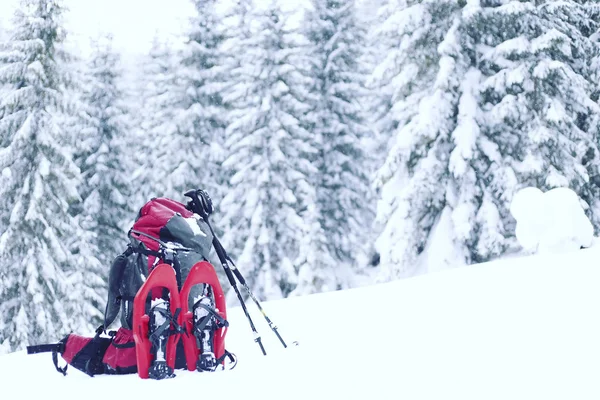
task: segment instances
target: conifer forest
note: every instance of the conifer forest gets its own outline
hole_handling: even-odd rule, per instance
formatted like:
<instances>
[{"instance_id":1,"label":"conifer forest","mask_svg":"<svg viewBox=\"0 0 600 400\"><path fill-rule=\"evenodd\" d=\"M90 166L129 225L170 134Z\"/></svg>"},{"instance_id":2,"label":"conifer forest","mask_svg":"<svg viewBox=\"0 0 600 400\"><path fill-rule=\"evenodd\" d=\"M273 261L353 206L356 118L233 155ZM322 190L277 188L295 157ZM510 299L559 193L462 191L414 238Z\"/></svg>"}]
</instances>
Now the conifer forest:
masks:
<instances>
[{"instance_id":1,"label":"conifer forest","mask_svg":"<svg viewBox=\"0 0 600 400\"><path fill-rule=\"evenodd\" d=\"M0 26L0 354L22 349L33 341L55 341L70 331L93 331L104 314L109 266L128 244L127 232L141 206L155 196L184 202L185 190L204 188L214 201L213 227L260 300L300 296L404 278L452 267L488 261L519 251L509 202L520 188L532 186L544 191L565 186L578 193L596 233L600 230L600 8L597 0L307 0L301 12L291 13L276 1L228 0L190 0L196 7L185 36L178 43L156 36L151 50L126 73L121 54L113 47L110 35L94 38L89 58L70 53L64 19L70 10L59 0L21 0L9 28Z\"/></svg>"}]
</instances>

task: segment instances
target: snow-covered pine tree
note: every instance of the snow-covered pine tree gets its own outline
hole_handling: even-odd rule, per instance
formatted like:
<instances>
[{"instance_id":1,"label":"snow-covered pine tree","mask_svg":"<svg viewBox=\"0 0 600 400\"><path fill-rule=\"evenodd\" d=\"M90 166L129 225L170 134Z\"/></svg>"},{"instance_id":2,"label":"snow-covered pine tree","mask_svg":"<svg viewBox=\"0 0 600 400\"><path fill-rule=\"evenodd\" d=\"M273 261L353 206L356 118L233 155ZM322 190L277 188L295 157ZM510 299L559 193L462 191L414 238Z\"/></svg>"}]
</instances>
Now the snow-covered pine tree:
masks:
<instances>
[{"instance_id":1,"label":"snow-covered pine tree","mask_svg":"<svg viewBox=\"0 0 600 400\"><path fill-rule=\"evenodd\" d=\"M253 42L252 13L254 5L252 0L235 0L228 8L223 9L223 36L221 45L219 79L226 84L222 86L220 102L227 113L223 120L228 124L232 122L229 112L238 96L236 89L243 87L239 84L247 79L247 71L243 65L244 59L239 52L246 48L246 45ZM221 165L218 179L221 184L220 197L215 197L219 200L223 198L229 187L229 182L232 176L232 170ZM224 143L226 135L223 131L223 140L218 140L218 144L223 146L224 152L223 162L228 153ZM223 232L217 225L217 230L220 236ZM220 204L216 204L217 214L220 210Z\"/></svg>"},{"instance_id":2,"label":"snow-covered pine tree","mask_svg":"<svg viewBox=\"0 0 600 400\"><path fill-rule=\"evenodd\" d=\"M223 19L225 28L224 33L225 38L229 46L240 46L244 41L249 39L252 35L252 11L254 8L253 0L235 0L231 6L225 9ZM229 52L227 47L223 47L223 52L227 60L238 62L241 60L237 57L229 57L233 55Z\"/></svg>"},{"instance_id":3,"label":"snow-covered pine tree","mask_svg":"<svg viewBox=\"0 0 600 400\"><path fill-rule=\"evenodd\" d=\"M82 173L82 180L79 191L83 199L82 206L78 216L84 229L94 233L93 243L98 252L97 256L107 271L113 259L124 250L126 243L125 226L132 218L133 211L130 205L131 185L129 178L131 168L129 164L128 111L125 105L120 83L119 56L112 47L112 38L108 36L94 41L92 55L86 70L87 76L81 87L81 103L82 107L79 143L76 161Z\"/></svg>"},{"instance_id":4,"label":"snow-covered pine tree","mask_svg":"<svg viewBox=\"0 0 600 400\"><path fill-rule=\"evenodd\" d=\"M373 213L369 161L365 153L363 140L368 133L364 111L360 102L367 95L364 86L366 75L361 63L366 43L364 30L357 22L355 0L312 0L312 9L305 14L304 33L309 43L307 57L311 64L307 81L312 110L307 116L308 129L312 134L317 152L312 159L313 164L318 170L311 179L316 197L309 204L303 216L310 224L310 231L304 239L305 245L301 252L305 259L298 272L298 284L293 294L305 294L351 287L359 259L364 261L364 254L368 243Z\"/></svg>"},{"instance_id":5,"label":"snow-covered pine tree","mask_svg":"<svg viewBox=\"0 0 600 400\"><path fill-rule=\"evenodd\" d=\"M192 0L198 13L191 21L191 29L188 42L184 48L181 73L184 86L186 90L182 112L178 120L180 133L192 139L184 158L195 172L195 181L190 183L187 188L204 187L216 199L215 206L219 207L219 201L223 196L225 177L222 165L225 156L224 147L224 133L227 122L227 108L223 101L223 92L226 86L224 60L225 55L222 51L222 45L225 38L225 32L222 22L222 17L217 10L217 0Z\"/></svg>"},{"instance_id":6,"label":"snow-covered pine tree","mask_svg":"<svg viewBox=\"0 0 600 400\"><path fill-rule=\"evenodd\" d=\"M591 98L599 104L600 104L600 3L598 4L592 4L588 6L587 10L589 14L589 19L595 23L595 28L591 28L594 32L590 37L592 44L595 48L593 51L594 55L591 60L590 66L591 72L591 81L593 86ZM595 137L596 136L598 143L600 143L600 114L596 114L590 121L590 127L595 127L596 131ZM591 181L599 185L600 185L600 178L595 182L596 177L592 177Z\"/></svg>"},{"instance_id":7,"label":"snow-covered pine tree","mask_svg":"<svg viewBox=\"0 0 600 400\"><path fill-rule=\"evenodd\" d=\"M288 295L296 286L294 263L299 254L299 243L306 229L297 210L310 189L309 178L315 170L306 158L306 154L314 153L309 132L303 127L301 118L307 110L300 93L304 83L295 58L299 51L294 32L288 31L281 13L272 3L266 11L252 11L256 29L248 41L234 41L244 47L229 46L229 52L240 57L239 68L231 75L237 77L227 95L233 107L230 123L227 129L227 141L228 157L223 165L232 173L229 190L223 202L221 223L226 233L225 243L258 297L275 298Z\"/></svg>"},{"instance_id":8,"label":"snow-covered pine tree","mask_svg":"<svg viewBox=\"0 0 600 400\"><path fill-rule=\"evenodd\" d=\"M502 217L501 223L513 232L512 222L506 211L507 203L518 186L535 186L545 191L555 187L570 187L589 205L587 213L596 229L600 229L600 154L596 137L597 127L593 122L600 110L593 97L595 83L590 65L598 49L589 38L598 26L598 19L590 18L589 7L597 7L596 1L581 1L567 0L502 5L497 2L482 2L486 7L480 13L479 21L483 26L500 25L510 34L485 36L482 45L489 49L480 57L481 69L485 77L480 90L485 111L485 126L481 133L497 145L486 146L482 154L490 162L503 168L488 168L484 178L488 182L491 192L498 194L496 202ZM479 253L488 247L485 240L488 230L479 231Z\"/></svg>"},{"instance_id":9,"label":"snow-covered pine tree","mask_svg":"<svg viewBox=\"0 0 600 400\"><path fill-rule=\"evenodd\" d=\"M3 179L0 189L0 217L2 229L0 233L0 344L2 351L19 349L27 344L54 341L70 331L89 324L80 302L70 300L74 292L68 278L69 264L75 259L65 244L81 232L68 212L70 202L79 200L76 185L79 173L54 117L63 102L62 85L64 74L59 61L64 58L59 46L64 34L60 25L62 8L57 0L22 0L15 16L14 30L9 40L0 46L0 87L4 87L0 108L0 169Z\"/></svg>"},{"instance_id":10,"label":"snow-covered pine tree","mask_svg":"<svg viewBox=\"0 0 600 400\"><path fill-rule=\"evenodd\" d=\"M398 32L402 30L402 26L405 22L403 12L406 8L405 0L390 0L379 7L375 16L371 22L372 27L367 34L368 46L367 50L371 55L370 59L366 60L372 69L372 73L367 82L367 86L374 89L371 93L371 101L369 105L370 120L374 128L378 147L377 154L383 154L387 149L387 143L401 122L402 116L397 114L394 105L398 102L401 107L404 103L399 100L408 96L411 88L401 80L412 72L405 70L403 60L405 56L404 51L399 44L401 38ZM378 166L383 165L382 160Z\"/></svg>"},{"instance_id":11,"label":"snow-covered pine tree","mask_svg":"<svg viewBox=\"0 0 600 400\"><path fill-rule=\"evenodd\" d=\"M413 274L416 267L417 256L423 252L430 234L444 207L445 186L448 180L447 161L451 138L458 99L458 86L466 70L464 61L439 52L450 52L457 47L456 28L453 23L460 14L460 8L455 1L427 1L400 2L397 9L382 13L386 20L382 22L381 43L392 47L381 50L387 55L376 68L373 74L373 81L385 95L382 105L378 106L380 114L380 130L389 134L392 139L387 160L378 174L378 183L382 198L378 207L378 218L385 227L378 241L382 262L382 274L384 279Z\"/></svg>"},{"instance_id":12,"label":"snow-covered pine tree","mask_svg":"<svg viewBox=\"0 0 600 400\"><path fill-rule=\"evenodd\" d=\"M105 306L107 284L106 279L108 267L101 262L98 258L100 252L96 242L97 233L93 230L89 229L88 214L83 213L84 200L80 192L83 186L83 176L80 172L77 181L77 188L80 195L79 200L69 205L69 212L78 230L77 234L64 238L64 242L73 256L65 269L71 289L67 301L82 307L82 314L86 316L88 324L76 330L81 332L90 331L101 323ZM88 75L87 67L82 59L69 55L68 59L60 63L63 69L68 72L63 94L64 100L62 110L53 115L61 132L61 136L71 149L75 166L80 160L76 158L81 154L89 143L85 138L82 120L87 120L85 108L81 100L83 89L83 83Z\"/></svg>"},{"instance_id":13,"label":"snow-covered pine tree","mask_svg":"<svg viewBox=\"0 0 600 400\"><path fill-rule=\"evenodd\" d=\"M181 58L179 53L175 50L171 40L163 41L155 37L149 53L144 59L142 67L143 75L139 113L139 121L140 129L136 130L137 139L135 159L138 166L138 173L135 179L136 184L135 203L139 207L153 197L168 197L178 200L185 189L196 185L197 173L190 157L195 141L193 137L180 130L178 120L183 108L185 92L185 87L182 81L180 70Z\"/></svg>"},{"instance_id":14,"label":"snow-covered pine tree","mask_svg":"<svg viewBox=\"0 0 600 400\"><path fill-rule=\"evenodd\" d=\"M378 241L383 263L382 278L389 279L465 263L484 261L501 254L513 243L514 223L507 209L513 194L521 186L535 185L544 190L559 186L571 186L587 201L596 189L587 183L597 167L597 147L589 133L586 121L596 107L590 99L591 91L585 66L590 59L589 40L581 27L585 25L583 5L573 1L517 2L498 0L439 1L441 0L406 1L405 7L390 15L384 25L400 27L397 52L392 62L382 62L374 75L383 87L390 82L394 87L393 104L389 109L399 126L394 132L386 162L379 172L377 182L383 193L377 216L386 226Z\"/></svg>"}]
</instances>

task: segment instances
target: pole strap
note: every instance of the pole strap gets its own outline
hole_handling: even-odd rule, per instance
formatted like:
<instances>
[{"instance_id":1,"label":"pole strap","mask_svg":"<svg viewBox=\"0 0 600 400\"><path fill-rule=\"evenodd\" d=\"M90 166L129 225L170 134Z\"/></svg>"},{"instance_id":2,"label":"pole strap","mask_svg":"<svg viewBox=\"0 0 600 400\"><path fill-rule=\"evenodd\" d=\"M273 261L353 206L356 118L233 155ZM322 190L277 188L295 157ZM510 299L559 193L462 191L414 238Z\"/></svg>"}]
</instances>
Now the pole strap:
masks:
<instances>
[{"instance_id":1,"label":"pole strap","mask_svg":"<svg viewBox=\"0 0 600 400\"><path fill-rule=\"evenodd\" d=\"M243 286L250 297L256 305L264 317L271 329L280 341L284 348L288 347L286 343L279 333L278 329L266 314L262 306L249 287L241 272L235 267L235 263L233 261L228 255L226 251L214 233L208 219L206 221L213 235L213 244L220 260L229 274L233 273L242 286ZM230 262L234 267L233 269L228 266ZM238 292L236 284L232 284L236 290ZM262 345L259 340L259 343L262 349ZM245 310L245 305L242 306ZM239 294L238 297L242 298Z\"/></svg>"}]
</instances>

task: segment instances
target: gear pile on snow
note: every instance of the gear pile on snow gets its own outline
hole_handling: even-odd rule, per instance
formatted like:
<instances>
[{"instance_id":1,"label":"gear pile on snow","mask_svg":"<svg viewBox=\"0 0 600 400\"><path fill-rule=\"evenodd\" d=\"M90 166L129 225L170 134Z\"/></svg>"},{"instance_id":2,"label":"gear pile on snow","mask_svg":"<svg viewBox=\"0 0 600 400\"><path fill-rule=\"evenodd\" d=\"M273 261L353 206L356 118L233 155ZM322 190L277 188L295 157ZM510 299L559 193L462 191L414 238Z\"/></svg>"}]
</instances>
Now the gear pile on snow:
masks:
<instances>
[{"instance_id":1,"label":"gear pile on snow","mask_svg":"<svg viewBox=\"0 0 600 400\"><path fill-rule=\"evenodd\" d=\"M228 326L224 293L214 268L207 260L212 245L215 249L229 281L236 293L262 352L266 353L236 283L236 279L245 288L284 347L288 347L216 237L208 219L213 210L212 201L204 190L193 190L184 194L192 199L186 205L166 198L154 198L142 207L129 235L131 241L126 251L115 259L109 274L109 290L104 322L97 330L93 338L70 334L57 343L31 346L27 348L29 354L51 351L56 369L66 375L67 366L58 367L58 353L70 365L92 376L99 374L125 374L137 372L141 378L163 379L173 377L175 369L210 371L234 367L238 360L225 349L225 338ZM116 331L106 331L119 315L121 327Z\"/></svg>"}]
</instances>

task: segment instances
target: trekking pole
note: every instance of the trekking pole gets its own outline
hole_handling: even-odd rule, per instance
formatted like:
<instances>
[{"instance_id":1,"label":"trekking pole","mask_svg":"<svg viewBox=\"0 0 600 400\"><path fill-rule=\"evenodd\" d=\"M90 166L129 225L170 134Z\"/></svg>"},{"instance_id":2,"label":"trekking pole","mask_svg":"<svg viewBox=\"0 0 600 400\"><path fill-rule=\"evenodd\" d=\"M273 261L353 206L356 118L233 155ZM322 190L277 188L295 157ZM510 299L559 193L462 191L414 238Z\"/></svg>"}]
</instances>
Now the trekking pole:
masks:
<instances>
[{"instance_id":1,"label":"trekking pole","mask_svg":"<svg viewBox=\"0 0 600 400\"><path fill-rule=\"evenodd\" d=\"M233 267L231 269L235 275L235 276L245 289L248 294L254 302L264 317L266 321L271 329L275 334L282 344L284 348L287 348L287 345L284 340L279 333L278 329L267 315L260 303L251 290L248 285L246 281L241 273L237 268L235 264L227 254L225 250L222 246L218 239L213 234L214 240L213 240L215 248L217 253L221 252L226 260L230 261Z\"/></svg>"},{"instance_id":2,"label":"trekking pole","mask_svg":"<svg viewBox=\"0 0 600 400\"><path fill-rule=\"evenodd\" d=\"M229 281L233 288L236 294L241 305L245 315L250 325L254 335L254 341L257 342L263 354L266 355L266 352L261 340L261 338L250 316L245 303L237 286L234 278L229 267L226 263L222 263L223 267L224 268Z\"/></svg>"},{"instance_id":3,"label":"trekking pole","mask_svg":"<svg viewBox=\"0 0 600 400\"><path fill-rule=\"evenodd\" d=\"M254 341L257 342L263 354L266 355L266 352L259 334L253 322L236 282L230 267L225 256L215 247L217 254L231 286L232 286L237 296L246 317L249 323L254 336ZM192 198L191 206L194 208L193 211L199 214L204 219L213 235L213 245L218 242L214 233L213 229L208 220L208 215L213 211L212 206L212 202L206 193L206 195L209 201L207 202L203 195L204 202L201 202L198 196L198 192L196 190L192 190L185 193L185 196ZM219 242L219 246L222 250L222 247Z\"/></svg>"},{"instance_id":4,"label":"trekking pole","mask_svg":"<svg viewBox=\"0 0 600 400\"><path fill-rule=\"evenodd\" d=\"M235 264L219 241L208 219L213 210L212 201L206 192L202 190L197 191L188 191L185 195L192 198L194 203L198 205L195 209L200 209L199 215L201 215L205 220L213 236L213 245L221 262L226 270L234 273L239 282L240 282L263 316L271 329L275 334L282 344L284 348L288 347L286 343L278 331L277 327L267 315L262 306L251 290L242 274L237 268ZM233 267L228 266L230 262Z\"/></svg>"}]
</instances>

